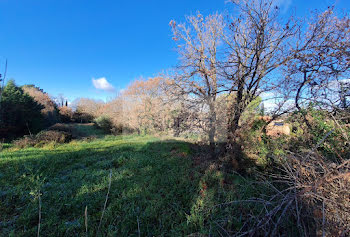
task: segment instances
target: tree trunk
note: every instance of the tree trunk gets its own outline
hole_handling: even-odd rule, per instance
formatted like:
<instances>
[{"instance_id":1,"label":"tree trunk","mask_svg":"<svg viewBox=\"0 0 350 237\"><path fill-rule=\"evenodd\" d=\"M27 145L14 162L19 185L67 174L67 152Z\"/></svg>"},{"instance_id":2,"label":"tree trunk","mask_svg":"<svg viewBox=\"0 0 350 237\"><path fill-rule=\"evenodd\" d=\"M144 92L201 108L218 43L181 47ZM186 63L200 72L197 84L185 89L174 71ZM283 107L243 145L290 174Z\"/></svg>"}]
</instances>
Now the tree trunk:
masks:
<instances>
[{"instance_id":1,"label":"tree trunk","mask_svg":"<svg viewBox=\"0 0 350 237\"><path fill-rule=\"evenodd\" d=\"M234 114L233 117L229 117L228 119L227 128L227 145L228 149L231 149L232 145L234 145L235 141L235 138L236 132L239 126L239 121L240 117L239 112L238 110L237 113ZM231 113L230 113L231 115L233 114Z\"/></svg>"},{"instance_id":2,"label":"tree trunk","mask_svg":"<svg viewBox=\"0 0 350 237\"><path fill-rule=\"evenodd\" d=\"M236 97L231 106L228 106L228 120L227 133L228 131L227 138L227 142L226 151L229 152L233 153L236 159L239 159L241 155L241 147L238 143L236 135L236 133L239 127L239 121L242 114L243 108L242 104L243 100L243 82L242 79L239 83Z\"/></svg>"},{"instance_id":3,"label":"tree trunk","mask_svg":"<svg viewBox=\"0 0 350 237\"><path fill-rule=\"evenodd\" d=\"M212 103L210 103L209 110L209 131L208 135L209 137L209 141L210 151L213 158L215 155L215 143L216 125L216 114L215 105Z\"/></svg>"},{"instance_id":4,"label":"tree trunk","mask_svg":"<svg viewBox=\"0 0 350 237\"><path fill-rule=\"evenodd\" d=\"M311 130L312 127L307 118L305 113L300 106L299 101L302 89L306 85L308 81L307 77L307 73L306 71L302 72L304 73L303 77L303 81L300 85L297 91L297 93L295 99L295 103L296 107L302 114L304 121L309 129Z\"/></svg>"}]
</instances>

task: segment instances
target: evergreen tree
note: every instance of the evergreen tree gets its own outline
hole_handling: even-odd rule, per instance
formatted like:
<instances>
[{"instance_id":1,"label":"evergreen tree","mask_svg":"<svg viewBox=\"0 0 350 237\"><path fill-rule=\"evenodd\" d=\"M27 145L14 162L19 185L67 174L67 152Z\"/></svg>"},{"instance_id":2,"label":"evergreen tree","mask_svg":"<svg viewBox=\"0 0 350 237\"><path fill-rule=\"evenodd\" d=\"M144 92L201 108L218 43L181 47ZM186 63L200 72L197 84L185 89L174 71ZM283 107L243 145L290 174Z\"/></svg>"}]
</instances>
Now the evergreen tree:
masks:
<instances>
[{"instance_id":1,"label":"evergreen tree","mask_svg":"<svg viewBox=\"0 0 350 237\"><path fill-rule=\"evenodd\" d=\"M32 133L35 133L41 130L43 126L43 117L41 113L43 106L37 103L32 97L27 94L19 87L15 83L11 79L3 89L2 96L0 116L0 138L12 139L19 136Z\"/></svg>"}]
</instances>

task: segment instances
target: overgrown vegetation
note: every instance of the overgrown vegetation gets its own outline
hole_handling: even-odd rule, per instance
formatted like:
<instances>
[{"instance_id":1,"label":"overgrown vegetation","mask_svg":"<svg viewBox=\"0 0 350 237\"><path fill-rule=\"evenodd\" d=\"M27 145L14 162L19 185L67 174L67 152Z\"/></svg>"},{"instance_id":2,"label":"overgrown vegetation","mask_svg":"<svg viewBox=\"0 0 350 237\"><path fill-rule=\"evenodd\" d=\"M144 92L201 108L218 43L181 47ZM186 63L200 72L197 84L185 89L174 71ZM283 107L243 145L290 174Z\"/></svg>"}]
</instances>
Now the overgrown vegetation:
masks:
<instances>
[{"instance_id":1,"label":"overgrown vegetation","mask_svg":"<svg viewBox=\"0 0 350 237\"><path fill-rule=\"evenodd\" d=\"M105 132L110 133L112 128L113 128L113 126L112 122L110 118L105 116L101 116L97 118L94 121L94 122L96 125L98 127L105 131Z\"/></svg>"},{"instance_id":2,"label":"overgrown vegetation","mask_svg":"<svg viewBox=\"0 0 350 237\"><path fill-rule=\"evenodd\" d=\"M347 219L349 215L348 199L349 194L346 188L350 169L348 159L339 158L335 162L323 156L330 153L320 147L310 150L307 144L296 146L293 138L285 136L273 139L267 137L260 126L255 125L250 131L250 138L255 137L257 143L250 143L243 151L244 157L236 161L227 154L216 160L212 159L207 146L193 141L170 140L145 136L107 136L87 141L73 141L67 144L50 143L38 148L29 148L7 147L1 152L0 169L2 175L1 188L1 226L5 234L20 236L36 233L38 226L38 203L41 203L41 213L40 228L43 235L59 234L84 235L86 230L84 212L87 207L88 233L103 235L169 235L198 234L209 235L276 235L287 232L293 235L313 235L321 231L330 235L338 234L344 237L348 232ZM350 131L342 127L334 130L346 136ZM109 191L105 212L102 208ZM75 124L77 130L81 126L93 128L92 124L88 126ZM103 211L103 220L99 223ZM349 154L348 150L341 154Z\"/></svg>"},{"instance_id":3,"label":"overgrown vegetation","mask_svg":"<svg viewBox=\"0 0 350 237\"><path fill-rule=\"evenodd\" d=\"M1 143L0 164L0 228L3 235L16 236L41 235L152 236L350 236L350 193L348 189L350 182L350 113L348 100L350 88L348 76L350 71L350 18L347 14L340 15L332 5L323 11L314 11L307 20L296 19L293 15L283 14L274 0L232 0L235 11L227 16L217 13L205 17L200 13L186 17L186 23L169 22L180 57L177 68L153 78L136 80L112 100L105 102L82 98L71 104L61 96L57 102L42 90L32 85L19 87L12 80L0 88L0 136L9 143Z\"/></svg>"}]
</instances>

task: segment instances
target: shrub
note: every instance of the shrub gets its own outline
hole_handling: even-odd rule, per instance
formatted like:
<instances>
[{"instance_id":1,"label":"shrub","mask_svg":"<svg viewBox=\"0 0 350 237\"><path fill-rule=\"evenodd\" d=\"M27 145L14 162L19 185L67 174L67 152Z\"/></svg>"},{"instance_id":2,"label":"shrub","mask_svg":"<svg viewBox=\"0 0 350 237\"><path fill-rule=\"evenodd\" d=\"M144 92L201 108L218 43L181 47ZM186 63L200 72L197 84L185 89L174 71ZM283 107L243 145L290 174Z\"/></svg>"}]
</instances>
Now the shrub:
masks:
<instances>
[{"instance_id":1,"label":"shrub","mask_svg":"<svg viewBox=\"0 0 350 237\"><path fill-rule=\"evenodd\" d=\"M114 127L110 129L112 130L110 130L113 135L118 135L123 133L123 127L120 125L116 126L114 126Z\"/></svg>"},{"instance_id":2,"label":"shrub","mask_svg":"<svg viewBox=\"0 0 350 237\"><path fill-rule=\"evenodd\" d=\"M75 111L73 114L72 121L79 123L89 123L93 122L94 118L92 115L84 112Z\"/></svg>"},{"instance_id":3,"label":"shrub","mask_svg":"<svg viewBox=\"0 0 350 237\"><path fill-rule=\"evenodd\" d=\"M60 143L64 143L68 142L72 140L72 136L70 133L61 131L47 130L49 131L43 131L36 135L35 139L37 143L44 143L44 144L52 142Z\"/></svg>"},{"instance_id":4,"label":"shrub","mask_svg":"<svg viewBox=\"0 0 350 237\"><path fill-rule=\"evenodd\" d=\"M15 147L20 148L30 147L35 146L40 146L51 143L66 143L71 141L72 140L72 136L71 134L67 132L50 130L44 130L46 131L42 131L35 136L24 136L24 137L14 141L13 143Z\"/></svg>"},{"instance_id":5,"label":"shrub","mask_svg":"<svg viewBox=\"0 0 350 237\"><path fill-rule=\"evenodd\" d=\"M343 123L341 119L338 120L328 112L311 108L310 107L307 111L297 112L292 115L290 120L293 126L291 138L290 148L297 152L303 149L319 144L318 148L327 159L334 161L338 160L339 156L348 156L350 148L348 142L348 137L349 130L347 126ZM308 126L306 123L307 120Z\"/></svg>"},{"instance_id":6,"label":"shrub","mask_svg":"<svg viewBox=\"0 0 350 237\"><path fill-rule=\"evenodd\" d=\"M60 131L72 133L73 128L68 124L58 123L55 124L48 128L48 130Z\"/></svg>"},{"instance_id":7,"label":"shrub","mask_svg":"<svg viewBox=\"0 0 350 237\"><path fill-rule=\"evenodd\" d=\"M283 165L284 174L280 179L288 183L295 193L295 196L299 202L299 206L304 205L304 209L300 214L307 218L311 219L317 235L330 236L347 236L350 232L350 190L347 188L350 183L350 160L339 157L338 162L332 162L325 157L318 153L314 153L310 151L306 154L292 154L288 156Z\"/></svg>"},{"instance_id":8,"label":"shrub","mask_svg":"<svg viewBox=\"0 0 350 237\"><path fill-rule=\"evenodd\" d=\"M113 129L113 124L110 118L106 116L101 116L97 118L94 121L95 125L103 130L108 133L111 132L112 127Z\"/></svg>"},{"instance_id":9,"label":"shrub","mask_svg":"<svg viewBox=\"0 0 350 237\"><path fill-rule=\"evenodd\" d=\"M83 134L77 130L74 126L67 124L59 123L57 123L48 128L48 130L55 131L59 131L69 133L72 137L74 139L78 138L83 136Z\"/></svg>"},{"instance_id":10,"label":"shrub","mask_svg":"<svg viewBox=\"0 0 350 237\"><path fill-rule=\"evenodd\" d=\"M71 108L66 106L64 106L59 108L59 117L61 122L68 123L73 121L73 118L74 114Z\"/></svg>"},{"instance_id":11,"label":"shrub","mask_svg":"<svg viewBox=\"0 0 350 237\"><path fill-rule=\"evenodd\" d=\"M253 191L247 199L237 199L228 204L232 205L237 204L239 209L248 205L250 209L246 209L240 215L241 226L235 236L279 236L283 233L288 233L288 236L349 236L350 230L350 192L348 188L350 181L350 162L346 159L341 159L337 162L331 162L319 153L308 151L309 152L297 153L289 152L289 155L276 156L275 163L278 168L270 175L266 174L261 176L262 178L255 182L245 184L245 188L249 189ZM227 232L234 231L227 223L226 228Z\"/></svg>"},{"instance_id":12,"label":"shrub","mask_svg":"<svg viewBox=\"0 0 350 237\"><path fill-rule=\"evenodd\" d=\"M26 135L26 136L23 137L19 139L14 141L13 143L15 147L19 148L23 148L33 146L36 144L35 138L31 136Z\"/></svg>"}]
</instances>

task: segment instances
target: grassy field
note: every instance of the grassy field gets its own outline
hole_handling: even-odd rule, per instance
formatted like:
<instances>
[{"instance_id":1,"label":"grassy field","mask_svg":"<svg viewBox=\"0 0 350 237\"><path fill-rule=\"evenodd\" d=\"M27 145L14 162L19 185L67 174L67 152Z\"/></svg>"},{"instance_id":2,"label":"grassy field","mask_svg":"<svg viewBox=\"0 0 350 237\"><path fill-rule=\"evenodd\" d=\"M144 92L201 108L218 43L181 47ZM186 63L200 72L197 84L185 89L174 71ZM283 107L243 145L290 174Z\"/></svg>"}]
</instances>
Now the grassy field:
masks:
<instances>
[{"instance_id":1,"label":"grassy field","mask_svg":"<svg viewBox=\"0 0 350 237\"><path fill-rule=\"evenodd\" d=\"M39 218L39 202L41 206L40 236L86 236L86 226L88 235L114 236L180 236L196 233L220 235L220 225L231 226L231 229L240 228L240 218L243 210L228 208L214 208L217 204L240 198L251 191L244 189L244 179L239 176L224 174L212 167L198 169L193 160L195 153L190 143L177 140L170 140L147 136L131 136L106 136L90 141L75 141L60 145L50 144L40 148L17 149L9 147L0 153L0 226L1 236L33 236L37 234ZM103 210L109 189L109 193L104 214ZM85 214L87 208L87 227Z\"/></svg>"}]
</instances>

